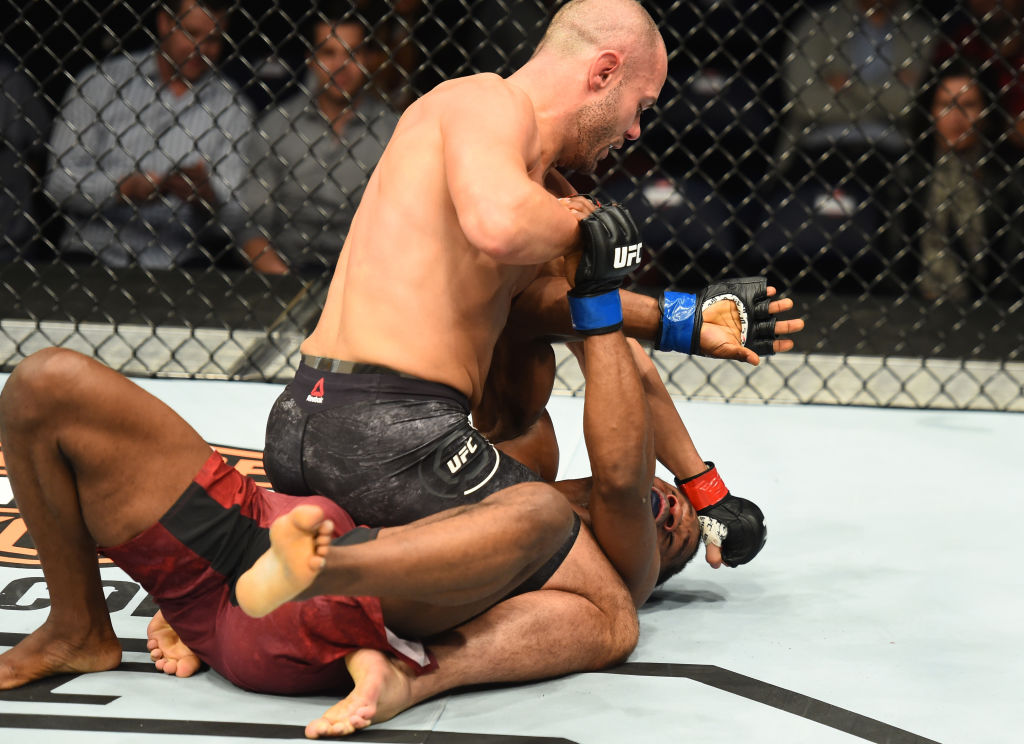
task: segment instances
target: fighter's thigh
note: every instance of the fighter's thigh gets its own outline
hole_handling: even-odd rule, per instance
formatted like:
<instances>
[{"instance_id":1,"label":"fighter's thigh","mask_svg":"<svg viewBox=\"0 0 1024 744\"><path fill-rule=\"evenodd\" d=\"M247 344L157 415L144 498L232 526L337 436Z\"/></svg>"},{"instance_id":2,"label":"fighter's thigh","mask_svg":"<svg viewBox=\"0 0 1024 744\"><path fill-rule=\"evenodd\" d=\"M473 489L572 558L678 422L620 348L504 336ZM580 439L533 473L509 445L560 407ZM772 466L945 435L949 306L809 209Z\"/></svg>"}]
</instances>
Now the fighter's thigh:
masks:
<instances>
[{"instance_id":1,"label":"fighter's thigh","mask_svg":"<svg viewBox=\"0 0 1024 744\"><path fill-rule=\"evenodd\" d=\"M615 648L617 656L626 657L638 640L639 624L636 611L629 591L602 551L589 530L584 526L568 555L543 588L557 590L578 595L587 600L600 611L605 620L603 628L595 629L607 634L606 641L610 650Z\"/></svg>"},{"instance_id":2,"label":"fighter's thigh","mask_svg":"<svg viewBox=\"0 0 1024 744\"><path fill-rule=\"evenodd\" d=\"M6 436L14 435L48 446L54 444L72 472L85 521L98 543L107 545L122 542L155 523L183 492L210 454L210 448L196 432L168 406L112 369L71 350L47 349L24 360L8 380L0 407Z\"/></svg>"}]
</instances>

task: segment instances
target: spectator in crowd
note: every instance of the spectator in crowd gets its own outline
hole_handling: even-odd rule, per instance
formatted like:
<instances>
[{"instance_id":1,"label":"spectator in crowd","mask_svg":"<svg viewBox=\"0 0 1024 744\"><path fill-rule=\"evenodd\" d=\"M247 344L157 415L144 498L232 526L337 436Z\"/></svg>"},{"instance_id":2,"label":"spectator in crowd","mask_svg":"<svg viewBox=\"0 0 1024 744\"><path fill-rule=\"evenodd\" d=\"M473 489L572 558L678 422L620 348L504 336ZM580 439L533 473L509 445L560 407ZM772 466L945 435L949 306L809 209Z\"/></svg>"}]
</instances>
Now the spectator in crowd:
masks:
<instances>
[{"instance_id":1,"label":"spectator in crowd","mask_svg":"<svg viewBox=\"0 0 1024 744\"><path fill-rule=\"evenodd\" d=\"M792 104L780 135L779 167L783 176L813 169L826 178L854 173L869 183L885 173L895 157L909 149L908 116L931 57L935 35L933 24L902 0L834 0L828 5L808 8L795 25L784 59L783 78L785 96ZM820 163L821 155L836 155L829 164Z\"/></svg>"},{"instance_id":2,"label":"spectator in crowd","mask_svg":"<svg viewBox=\"0 0 1024 744\"><path fill-rule=\"evenodd\" d=\"M339 254L361 194L396 125L399 117L372 93L368 82L380 53L367 22L366 10L356 12L350 2L325 2L310 23L306 91L263 114L245 149L251 172L242 192L242 202L252 218L241 245L256 269L265 273L329 274Z\"/></svg>"},{"instance_id":3,"label":"spectator in crowd","mask_svg":"<svg viewBox=\"0 0 1024 744\"><path fill-rule=\"evenodd\" d=\"M998 286L1024 250L1021 210L1024 192L1013 170L1013 158L1004 154L1009 144L997 136L1006 127L1004 113L993 103L997 94L991 83L996 78L969 61L953 56L937 66L922 97L922 109L929 113L922 127L919 148L899 172L904 207L901 222L903 243L917 243L920 257L919 291L926 300L963 303Z\"/></svg>"},{"instance_id":4,"label":"spectator in crowd","mask_svg":"<svg viewBox=\"0 0 1024 744\"><path fill-rule=\"evenodd\" d=\"M423 0L393 0L389 5L390 10L381 17L375 15L375 0L360 0L358 7L370 21L374 21L375 52L380 55L373 82L382 97L395 110L404 110L420 94L425 92L415 90L414 79L423 61L423 53L417 39L417 31L425 11Z\"/></svg>"},{"instance_id":5,"label":"spectator in crowd","mask_svg":"<svg viewBox=\"0 0 1024 744\"><path fill-rule=\"evenodd\" d=\"M941 63L953 57L959 57L970 61L992 78L993 89L996 93L995 101L1011 119L1007 120L1009 137L1017 150L1012 154L1019 158L1024 146L1024 27L1024 0L968 0L968 13L958 16L948 37L939 44L935 57L936 63Z\"/></svg>"},{"instance_id":6,"label":"spectator in crowd","mask_svg":"<svg viewBox=\"0 0 1024 744\"><path fill-rule=\"evenodd\" d=\"M33 160L41 151L40 143L44 141L49 128L48 113L27 76L21 72L6 58L0 58L0 260L6 263L23 255L36 229L33 217L32 202L37 178Z\"/></svg>"},{"instance_id":7,"label":"spectator in crowd","mask_svg":"<svg viewBox=\"0 0 1024 744\"><path fill-rule=\"evenodd\" d=\"M64 254L85 254L115 268L136 265L149 269L173 268L200 257L202 232L218 220L232 232L242 226L242 213L233 196L247 172L237 145L252 125L239 90L213 68L221 54L230 0L170 0L160 5L156 15L157 47L118 54L84 70L65 96L51 139L46 187L70 223L60 243Z\"/></svg>"}]
</instances>

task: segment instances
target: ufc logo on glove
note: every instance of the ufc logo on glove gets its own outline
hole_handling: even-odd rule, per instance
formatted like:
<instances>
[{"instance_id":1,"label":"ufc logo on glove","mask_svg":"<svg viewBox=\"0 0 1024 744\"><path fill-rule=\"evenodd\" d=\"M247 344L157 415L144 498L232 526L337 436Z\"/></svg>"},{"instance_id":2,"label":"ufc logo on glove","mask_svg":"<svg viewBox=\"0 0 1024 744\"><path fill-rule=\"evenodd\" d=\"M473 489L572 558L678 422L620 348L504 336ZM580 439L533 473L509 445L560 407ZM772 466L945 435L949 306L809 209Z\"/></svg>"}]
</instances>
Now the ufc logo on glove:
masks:
<instances>
[{"instance_id":1,"label":"ufc logo on glove","mask_svg":"<svg viewBox=\"0 0 1024 744\"><path fill-rule=\"evenodd\" d=\"M637 243L633 245L623 246L616 246L613 262L614 268L618 269L640 265L642 243Z\"/></svg>"}]
</instances>

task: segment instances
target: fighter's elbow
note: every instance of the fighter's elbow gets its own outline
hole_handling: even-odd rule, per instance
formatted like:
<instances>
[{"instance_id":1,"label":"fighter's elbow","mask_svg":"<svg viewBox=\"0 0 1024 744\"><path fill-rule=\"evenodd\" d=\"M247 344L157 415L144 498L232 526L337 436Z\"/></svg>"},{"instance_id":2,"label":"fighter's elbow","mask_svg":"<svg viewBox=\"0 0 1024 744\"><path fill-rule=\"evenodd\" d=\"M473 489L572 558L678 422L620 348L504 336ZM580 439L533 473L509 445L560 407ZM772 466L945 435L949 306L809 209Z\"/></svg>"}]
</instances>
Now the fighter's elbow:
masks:
<instances>
[{"instance_id":1,"label":"fighter's elbow","mask_svg":"<svg viewBox=\"0 0 1024 744\"><path fill-rule=\"evenodd\" d=\"M482 253L500 263L514 262L517 246L517 239L520 228L508 214L496 214L490 209L475 210L467 214L460 214L461 227L469 242Z\"/></svg>"},{"instance_id":2,"label":"fighter's elbow","mask_svg":"<svg viewBox=\"0 0 1024 744\"><path fill-rule=\"evenodd\" d=\"M635 495L646 496L649 492L649 481L646 468L638 467L641 458L614 458L593 468L595 490L599 490L605 498L619 500L632 499Z\"/></svg>"}]
</instances>

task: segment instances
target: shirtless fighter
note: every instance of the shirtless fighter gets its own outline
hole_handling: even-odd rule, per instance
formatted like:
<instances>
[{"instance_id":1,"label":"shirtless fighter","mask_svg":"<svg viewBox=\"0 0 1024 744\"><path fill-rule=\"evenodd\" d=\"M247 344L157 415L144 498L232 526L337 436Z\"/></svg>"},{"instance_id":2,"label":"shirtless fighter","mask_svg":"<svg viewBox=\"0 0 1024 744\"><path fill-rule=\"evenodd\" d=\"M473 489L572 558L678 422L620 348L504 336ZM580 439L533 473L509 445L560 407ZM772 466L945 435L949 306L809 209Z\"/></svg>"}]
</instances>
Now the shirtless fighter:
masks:
<instances>
[{"instance_id":1,"label":"shirtless fighter","mask_svg":"<svg viewBox=\"0 0 1024 744\"><path fill-rule=\"evenodd\" d=\"M588 246L604 254L601 260L628 268L638 265L643 244L625 210L611 205L591 214L556 168L590 172L608 151L640 136L640 114L655 103L667 74L667 50L654 22L636 0L573 0L558 10L532 59L506 79L483 73L442 83L407 109L368 183L346 239L318 325L302 345L302 364L269 415L265 451L265 469L276 489L291 494L322 494L337 502L361 524L402 524L457 504L472 503L511 485L537 481L539 476L491 446L466 420L472 406L479 402L496 341L506 322L512 300L536 278L542 264ZM730 302L702 308L703 330L694 333L694 306L669 301L663 314L656 300L633 295L624 300L633 330L653 340L658 328L683 330L659 334L666 348L684 348L755 363L759 356L749 347L782 350L792 347L761 322L751 326L746 344L727 321L739 314Z\"/></svg>"},{"instance_id":2,"label":"shirtless fighter","mask_svg":"<svg viewBox=\"0 0 1024 744\"><path fill-rule=\"evenodd\" d=\"M349 667L356 684L352 693L307 728L307 736L340 735L389 717L414 704L453 687L479 683L520 681L591 668L593 655L607 660L608 642L626 632L634 641L638 622L631 612L628 618L614 598L614 591L601 597L577 595L575 585L593 579L578 572L586 565L612 564L616 575L611 584L627 589L632 606L639 607L650 596L665 563L684 562L697 550L696 514L681 497L665 508L672 512L676 529L664 529L666 520L652 518L651 488L655 459L654 434L644 386L629 345L621 330L621 316L608 311L608 295L617 293L617 282L604 270L591 272L584 254L573 289L574 317L601 315L603 326L583 330L587 375L584 408L584 434L593 473L587 487L587 508L579 510L585 520L569 553L544 588L507 599L479 617L429 641L438 669L416 676L375 649L352 654ZM324 535L331 525L311 519L319 507L308 508L310 519L301 523L286 516L275 522L270 547L237 581L238 604L252 616L270 616L295 598L347 592L351 578L341 562L348 548L331 546ZM535 459L546 457L547 432L532 426L516 455L541 470L546 468ZM596 549L606 560L588 558Z\"/></svg>"}]
</instances>

